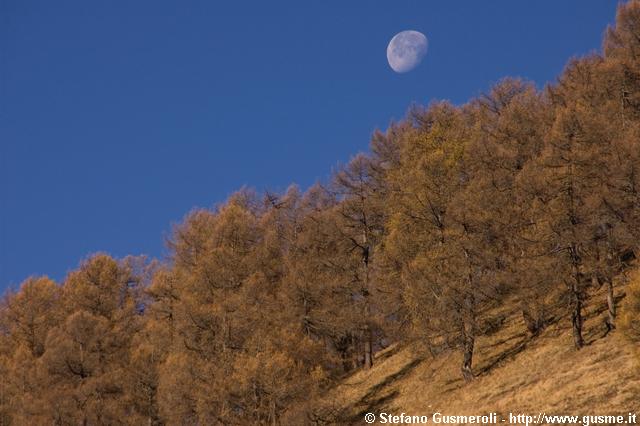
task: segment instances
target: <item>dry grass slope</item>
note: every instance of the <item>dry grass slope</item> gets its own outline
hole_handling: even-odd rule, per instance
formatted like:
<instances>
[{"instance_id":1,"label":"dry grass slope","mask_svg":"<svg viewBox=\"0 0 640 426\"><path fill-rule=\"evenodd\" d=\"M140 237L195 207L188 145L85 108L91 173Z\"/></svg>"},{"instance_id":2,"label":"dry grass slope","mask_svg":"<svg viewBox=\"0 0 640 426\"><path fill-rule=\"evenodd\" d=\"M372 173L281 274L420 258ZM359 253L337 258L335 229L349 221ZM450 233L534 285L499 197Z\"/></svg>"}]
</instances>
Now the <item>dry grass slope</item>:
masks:
<instances>
[{"instance_id":1,"label":"dry grass slope","mask_svg":"<svg viewBox=\"0 0 640 426\"><path fill-rule=\"evenodd\" d=\"M577 352L573 347L569 318L560 317L537 337L532 338L527 333L521 318L516 311L506 312L505 327L493 335L481 338L478 342L475 364L476 379L470 383L464 383L459 373L460 353L453 352L433 357L420 351L415 347L392 347L378 354L376 364L372 370L358 372L347 378L326 396L325 402L337 415L335 424L364 424L363 417L366 412L419 415L441 412L446 414L467 415L495 412L508 416L508 412L529 414L606 415L640 412L640 366L634 352L635 348L616 331L607 334L604 324L605 307L603 295L597 294L590 299L585 322L586 347Z\"/></svg>"}]
</instances>

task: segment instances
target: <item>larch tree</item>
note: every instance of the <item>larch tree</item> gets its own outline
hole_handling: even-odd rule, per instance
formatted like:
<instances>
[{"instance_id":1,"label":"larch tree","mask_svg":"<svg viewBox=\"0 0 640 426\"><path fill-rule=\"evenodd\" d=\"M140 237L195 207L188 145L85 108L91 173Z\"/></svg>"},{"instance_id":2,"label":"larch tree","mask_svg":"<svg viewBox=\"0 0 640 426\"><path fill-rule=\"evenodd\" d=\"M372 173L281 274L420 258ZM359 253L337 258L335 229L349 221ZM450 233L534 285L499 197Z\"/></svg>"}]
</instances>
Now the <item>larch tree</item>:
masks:
<instances>
[{"instance_id":1,"label":"larch tree","mask_svg":"<svg viewBox=\"0 0 640 426\"><path fill-rule=\"evenodd\" d=\"M571 63L556 86L549 89L555 110L555 120L546 138L545 146L541 154L523 174L523 178L528 179L533 200L530 212L532 225L528 239L538 243L536 248L543 271L555 271L558 281L564 286L571 315L575 348L580 348L585 344L582 333L583 317L583 305L593 277L597 272L597 251L594 243L596 230L602 226L599 215L604 189L608 181L607 172L607 158L610 152L606 137L585 110L598 99L581 95L589 92L595 81L597 68L602 60L597 57L590 57Z\"/></svg>"},{"instance_id":2,"label":"larch tree","mask_svg":"<svg viewBox=\"0 0 640 426\"><path fill-rule=\"evenodd\" d=\"M254 247L258 237L255 215L251 208L252 199L248 193L242 192L237 194L225 205L214 211L199 210L189 215L183 224L177 227L170 245L173 252L173 273L178 283L180 296L175 305L176 347L180 349L170 355L160 368L159 391L160 411L166 416L173 408L166 403L173 400L163 392L181 392L188 396L184 403L190 402L183 412L192 411L197 420L205 423L216 422L228 415L234 408L230 396L226 393L225 378L232 377L233 359L243 350L245 341L251 330L252 312L242 301L251 272L250 268ZM181 377L189 377L182 384L190 388L184 389L163 386L168 381L172 382ZM167 369L167 365L184 368L184 372Z\"/></svg>"},{"instance_id":3,"label":"larch tree","mask_svg":"<svg viewBox=\"0 0 640 426\"><path fill-rule=\"evenodd\" d=\"M125 384L132 336L141 328L142 320L138 302L138 277L134 276L130 267L124 262L119 262L107 255L97 254L83 262L78 270L71 272L65 280L62 290L62 305L65 319L47 334L44 353L40 360L40 369L44 378L43 386L48 389L46 396L49 409L48 415L52 422L90 424L122 424L130 406Z\"/></svg>"},{"instance_id":4,"label":"larch tree","mask_svg":"<svg viewBox=\"0 0 640 426\"><path fill-rule=\"evenodd\" d=\"M472 362L475 339L478 332L478 312L484 297L483 263L481 250L476 249L475 235L482 230L472 226L461 206L456 207L454 203L462 200L464 188L469 184L469 170L465 160L465 148L469 141L468 119L462 111L446 103L432 105L426 112L417 114L419 119L414 129L406 132L407 139L401 146L401 167L392 175L396 210L390 218L389 231L385 245L390 256L403 266L401 275L405 288L404 295L413 326L418 336L431 347L451 346L462 349L463 355L461 370L465 379L472 379Z\"/></svg>"},{"instance_id":5,"label":"larch tree","mask_svg":"<svg viewBox=\"0 0 640 426\"><path fill-rule=\"evenodd\" d=\"M382 193L383 180L377 180L373 170L373 160L361 153L336 172L333 179L332 191L337 197L340 203L335 207L338 218L336 222L338 235L340 239L339 244L345 256L342 265L352 277L350 284L353 301L359 311L356 315L358 326L361 330L361 339L363 346L363 364L365 368L373 367L374 347L374 329L380 329L375 319L381 311L375 306L380 304L380 295L376 290L377 285L374 262L384 230L385 214L383 192Z\"/></svg>"},{"instance_id":6,"label":"larch tree","mask_svg":"<svg viewBox=\"0 0 640 426\"><path fill-rule=\"evenodd\" d=\"M286 285L286 296L291 307L296 313L298 327L305 336L321 342L326 346L329 357L334 353L340 357L344 369L348 370L360 364L358 356L355 352L359 337L358 323L356 321L351 288L353 277L343 263L345 250L340 244L343 239L336 224L338 203L334 195L318 184L307 191L301 199L298 206L298 222L293 248L287 256Z\"/></svg>"},{"instance_id":7,"label":"larch tree","mask_svg":"<svg viewBox=\"0 0 640 426\"><path fill-rule=\"evenodd\" d=\"M515 291L528 330L535 335L544 324L548 308L546 298L548 291L546 280L534 273L535 263L531 261L528 240L522 236L531 223L527 216L531 203L528 193L520 184L519 177L526 165L540 153L545 135L550 127L552 112L547 97L537 91L533 84L516 79L505 79L475 100L467 107L473 118L469 162L475 171L469 190L471 194L482 194L472 203L464 204L480 212L485 218L480 218L486 230L490 230L493 241L489 246L497 247L496 260L500 265L501 284L511 287L505 290Z\"/></svg>"},{"instance_id":8,"label":"larch tree","mask_svg":"<svg viewBox=\"0 0 640 426\"><path fill-rule=\"evenodd\" d=\"M37 369L38 362L44 352L47 335L60 321L60 288L51 280L45 277L30 278L23 282L17 292L7 294L0 310L0 321L6 353L0 355L7 374L3 375L2 386L3 399L12 412L11 418L17 423L43 422L46 417L47 408L42 396L42 378Z\"/></svg>"}]
</instances>

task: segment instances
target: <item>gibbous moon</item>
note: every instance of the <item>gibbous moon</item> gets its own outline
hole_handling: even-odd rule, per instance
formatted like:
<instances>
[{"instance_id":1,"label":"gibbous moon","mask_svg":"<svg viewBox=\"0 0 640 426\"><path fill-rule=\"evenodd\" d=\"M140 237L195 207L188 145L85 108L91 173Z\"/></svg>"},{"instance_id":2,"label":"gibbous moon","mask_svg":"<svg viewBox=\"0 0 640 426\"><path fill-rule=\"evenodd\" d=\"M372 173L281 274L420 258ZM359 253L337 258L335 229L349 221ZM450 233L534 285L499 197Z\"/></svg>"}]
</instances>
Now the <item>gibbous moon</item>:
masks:
<instances>
[{"instance_id":1,"label":"gibbous moon","mask_svg":"<svg viewBox=\"0 0 640 426\"><path fill-rule=\"evenodd\" d=\"M387 49L387 58L390 66L396 73L404 73L412 70L419 64L427 53L428 43L426 36L418 31L409 30L398 33L394 36L389 43Z\"/></svg>"}]
</instances>

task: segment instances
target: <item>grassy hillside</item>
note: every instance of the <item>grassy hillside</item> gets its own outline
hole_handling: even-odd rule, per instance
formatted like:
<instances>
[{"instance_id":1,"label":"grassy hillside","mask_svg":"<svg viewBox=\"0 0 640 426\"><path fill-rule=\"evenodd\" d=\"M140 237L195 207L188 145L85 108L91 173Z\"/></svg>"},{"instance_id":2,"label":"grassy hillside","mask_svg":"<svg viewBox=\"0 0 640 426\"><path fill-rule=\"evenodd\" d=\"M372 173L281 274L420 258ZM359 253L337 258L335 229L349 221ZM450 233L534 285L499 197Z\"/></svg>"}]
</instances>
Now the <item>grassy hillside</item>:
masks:
<instances>
[{"instance_id":1,"label":"grassy hillside","mask_svg":"<svg viewBox=\"0 0 640 426\"><path fill-rule=\"evenodd\" d=\"M376 364L372 370L358 372L348 377L325 397L326 413L333 413L335 422L341 424L364 424L364 414L369 412L416 415L430 415L434 412L457 415L497 412L505 416L509 413L574 415L625 414L640 410L640 366L631 344L623 338L617 330L607 334L604 319L606 309L603 295L598 293L592 296L588 304L585 326L586 347L579 351L574 350L571 334L570 319L560 316L537 337L530 337L517 310L503 312L507 315L504 327L493 335L479 339L474 366L475 380L467 384L462 380L459 368L461 355L456 351L434 356L425 353L416 346L393 346L378 354ZM624 288L618 288L618 303L624 298Z\"/></svg>"}]
</instances>

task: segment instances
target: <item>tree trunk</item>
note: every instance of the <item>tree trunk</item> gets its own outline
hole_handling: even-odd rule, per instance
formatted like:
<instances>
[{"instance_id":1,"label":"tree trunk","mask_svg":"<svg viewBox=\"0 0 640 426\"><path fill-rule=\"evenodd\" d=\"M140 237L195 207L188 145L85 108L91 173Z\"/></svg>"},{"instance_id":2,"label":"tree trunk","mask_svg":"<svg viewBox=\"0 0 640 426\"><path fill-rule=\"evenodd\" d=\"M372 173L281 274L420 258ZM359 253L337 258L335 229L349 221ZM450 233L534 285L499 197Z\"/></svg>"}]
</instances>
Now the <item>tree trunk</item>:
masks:
<instances>
[{"instance_id":1,"label":"tree trunk","mask_svg":"<svg viewBox=\"0 0 640 426\"><path fill-rule=\"evenodd\" d=\"M349 358L349 351L347 346L344 350L340 350L340 354L342 362L343 370L344 374L345 373L349 372L352 368L352 363L350 359Z\"/></svg>"},{"instance_id":2,"label":"tree trunk","mask_svg":"<svg viewBox=\"0 0 640 426\"><path fill-rule=\"evenodd\" d=\"M466 382L471 381L474 377L472 369L472 363L475 339L472 333L468 333L466 329L463 338L463 361L461 369L463 377Z\"/></svg>"},{"instance_id":3,"label":"tree trunk","mask_svg":"<svg viewBox=\"0 0 640 426\"><path fill-rule=\"evenodd\" d=\"M371 314L369 286L369 264L370 248L366 228L365 228L362 235L364 248L362 255L362 260L364 271L364 283L362 293L365 300L364 313L364 319L365 323L364 332L364 369L370 369L373 365L373 348L372 341L373 337L370 325L369 324Z\"/></svg>"},{"instance_id":4,"label":"tree trunk","mask_svg":"<svg viewBox=\"0 0 640 426\"><path fill-rule=\"evenodd\" d=\"M582 327L583 323L582 312L582 299L580 294L578 290L578 285L577 283L573 285L572 292L573 299L572 321L572 325L574 342L576 349L581 349L584 345L584 340L582 334Z\"/></svg>"},{"instance_id":5,"label":"tree trunk","mask_svg":"<svg viewBox=\"0 0 640 426\"><path fill-rule=\"evenodd\" d=\"M464 297L464 301L462 321L463 355L463 362L461 368L462 374L465 381L471 381L474 377L472 369L472 364L475 340L475 333L477 332L476 319L476 301L474 292L474 287L473 270L470 253L464 248L464 254L467 261L468 271L466 293Z\"/></svg>"},{"instance_id":6,"label":"tree trunk","mask_svg":"<svg viewBox=\"0 0 640 426\"><path fill-rule=\"evenodd\" d=\"M277 426L278 424L277 414L276 409L276 402L272 400L270 404L270 409L271 425L273 426Z\"/></svg>"},{"instance_id":7,"label":"tree trunk","mask_svg":"<svg viewBox=\"0 0 640 426\"><path fill-rule=\"evenodd\" d=\"M615 324L616 308L615 304L613 283L611 279L608 279L606 285L607 283L607 300L608 314L606 322L607 330L610 331L615 328Z\"/></svg>"},{"instance_id":8,"label":"tree trunk","mask_svg":"<svg viewBox=\"0 0 640 426\"><path fill-rule=\"evenodd\" d=\"M364 369L368 369L372 368L373 364L372 341L372 335L370 327L367 325L364 332Z\"/></svg>"},{"instance_id":9,"label":"tree trunk","mask_svg":"<svg viewBox=\"0 0 640 426\"><path fill-rule=\"evenodd\" d=\"M351 353L353 370L354 370L358 369L360 365L359 356L359 350L357 344L355 333L351 333Z\"/></svg>"}]
</instances>

